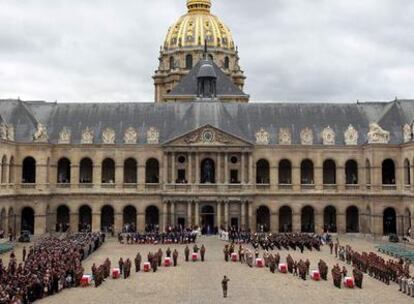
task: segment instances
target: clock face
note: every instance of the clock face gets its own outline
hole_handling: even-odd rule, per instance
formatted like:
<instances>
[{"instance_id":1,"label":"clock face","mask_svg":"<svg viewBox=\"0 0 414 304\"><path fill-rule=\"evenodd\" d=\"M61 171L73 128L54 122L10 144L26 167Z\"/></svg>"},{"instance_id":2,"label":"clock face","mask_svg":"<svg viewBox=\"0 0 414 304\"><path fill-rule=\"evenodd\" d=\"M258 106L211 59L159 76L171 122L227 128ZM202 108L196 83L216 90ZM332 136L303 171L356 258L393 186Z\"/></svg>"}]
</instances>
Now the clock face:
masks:
<instances>
[{"instance_id":1,"label":"clock face","mask_svg":"<svg viewBox=\"0 0 414 304\"><path fill-rule=\"evenodd\" d=\"M214 141L214 132L211 130L207 130L203 131L203 132L201 136L202 140L202 141L206 143L210 143Z\"/></svg>"}]
</instances>

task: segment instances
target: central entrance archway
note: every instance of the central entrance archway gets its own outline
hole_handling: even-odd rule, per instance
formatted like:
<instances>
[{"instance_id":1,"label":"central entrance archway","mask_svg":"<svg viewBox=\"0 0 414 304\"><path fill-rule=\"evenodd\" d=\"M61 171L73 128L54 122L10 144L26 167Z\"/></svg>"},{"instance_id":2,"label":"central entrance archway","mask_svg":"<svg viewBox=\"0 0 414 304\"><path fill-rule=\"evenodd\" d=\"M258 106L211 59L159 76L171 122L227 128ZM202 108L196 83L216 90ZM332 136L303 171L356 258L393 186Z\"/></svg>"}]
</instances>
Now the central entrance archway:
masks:
<instances>
[{"instance_id":1,"label":"central entrance archway","mask_svg":"<svg viewBox=\"0 0 414 304\"><path fill-rule=\"evenodd\" d=\"M21 231L25 231L24 230L28 231L32 234L34 234L34 225L35 221L34 216L35 216L34 211L33 209L29 207L25 207L22 211L21 216Z\"/></svg>"},{"instance_id":2,"label":"central entrance archway","mask_svg":"<svg viewBox=\"0 0 414 304\"><path fill-rule=\"evenodd\" d=\"M70 212L69 208L65 205L62 205L57 208L56 217L56 231L59 232L65 232L68 230L70 223Z\"/></svg>"},{"instance_id":3,"label":"central entrance archway","mask_svg":"<svg viewBox=\"0 0 414 304\"><path fill-rule=\"evenodd\" d=\"M394 208L388 208L384 210L383 217L383 231L384 235L396 234L397 233L396 216L396 212Z\"/></svg>"},{"instance_id":4,"label":"central entrance archway","mask_svg":"<svg viewBox=\"0 0 414 304\"><path fill-rule=\"evenodd\" d=\"M126 207L125 207L123 211L123 231L126 232L134 232L136 231L137 223L137 211L135 207L130 205Z\"/></svg>"},{"instance_id":5,"label":"central entrance archway","mask_svg":"<svg viewBox=\"0 0 414 304\"><path fill-rule=\"evenodd\" d=\"M101 213L101 231L105 232L109 232L112 231L114 223L114 210L112 206L106 205L102 208Z\"/></svg>"},{"instance_id":6,"label":"central entrance archway","mask_svg":"<svg viewBox=\"0 0 414 304\"><path fill-rule=\"evenodd\" d=\"M257 209L256 214L257 230L261 232L269 232L270 230L270 211L268 207L264 206L261 206Z\"/></svg>"},{"instance_id":7,"label":"central entrance archway","mask_svg":"<svg viewBox=\"0 0 414 304\"><path fill-rule=\"evenodd\" d=\"M201 214L200 212L201 218L201 222L202 234L213 234L215 229L215 211L213 206L209 205L206 205L201 208Z\"/></svg>"},{"instance_id":8,"label":"central entrance archway","mask_svg":"<svg viewBox=\"0 0 414 304\"><path fill-rule=\"evenodd\" d=\"M158 230L159 228L159 209L155 206L148 206L150 207L146 208L145 215L145 222L146 226L145 228L147 232L152 231Z\"/></svg>"}]
</instances>

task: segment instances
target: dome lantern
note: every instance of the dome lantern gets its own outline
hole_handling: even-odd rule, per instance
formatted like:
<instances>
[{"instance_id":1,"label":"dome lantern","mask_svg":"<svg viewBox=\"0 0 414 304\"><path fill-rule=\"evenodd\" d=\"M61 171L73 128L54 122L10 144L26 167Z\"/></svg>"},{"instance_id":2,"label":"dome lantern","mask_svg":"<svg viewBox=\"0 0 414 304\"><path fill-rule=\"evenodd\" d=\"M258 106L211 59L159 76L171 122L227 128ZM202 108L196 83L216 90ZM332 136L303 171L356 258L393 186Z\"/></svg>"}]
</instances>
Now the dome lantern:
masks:
<instances>
[{"instance_id":1,"label":"dome lantern","mask_svg":"<svg viewBox=\"0 0 414 304\"><path fill-rule=\"evenodd\" d=\"M187 5L188 11L189 13L194 12L199 12L203 11L208 13L210 12L211 4L211 0L187 0Z\"/></svg>"}]
</instances>

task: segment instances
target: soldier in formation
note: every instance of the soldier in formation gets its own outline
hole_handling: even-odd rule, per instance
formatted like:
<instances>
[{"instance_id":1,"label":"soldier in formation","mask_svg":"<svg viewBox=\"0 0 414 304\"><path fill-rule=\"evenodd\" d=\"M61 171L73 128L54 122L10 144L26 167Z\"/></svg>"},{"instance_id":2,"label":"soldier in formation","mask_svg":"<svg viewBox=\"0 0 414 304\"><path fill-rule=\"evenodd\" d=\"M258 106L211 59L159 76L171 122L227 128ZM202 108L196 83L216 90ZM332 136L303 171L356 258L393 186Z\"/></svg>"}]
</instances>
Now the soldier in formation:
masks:
<instances>
[{"instance_id":1,"label":"soldier in formation","mask_svg":"<svg viewBox=\"0 0 414 304\"><path fill-rule=\"evenodd\" d=\"M228 282L230 281L225 275L221 283L222 285L223 293L223 297L226 298L227 298L228 286Z\"/></svg>"},{"instance_id":2,"label":"soldier in formation","mask_svg":"<svg viewBox=\"0 0 414 304\"><path fill-rule=\"evenodd\" d=\"M138 252L134 260L135 266L135 272L139 272L141 268L141 264L142 258L140 253Z\"/></svg>"},{"instance_id":3,"label":"soldier in formation","mask_svg":"<svg viewBox=\"0 0 414 304\"><path fill-rule=\"evenodd\" d=\"M331 272L332 274L332 275L334 286L340 289L341 287L342 276L341 269L338 264L334 266Z\"/></svg>"},{"instance_id":4,"label":"soldier in formation","mask_svg":"<svg viewBox=\"0 0 414 304\"><path fill-rule=\"evenodd\" d=\"M173 255L173 264L175 268L177 265L178 255L178 251L175 249L174 248Z\"/></svg>"},{"instance_id":5,"label":"soldier in formation","mask_svg":"<svg viewBox=\"0 0 414 304\"><path fill-rule=\"evenodd\" d=\"M189 260L189 258L190 250L188 246L186 246L184 251L185 257L185 261L188 262Z\"/></svg>"},{"instance_id":6,"label":"soldier in formation","mask_svg":"<svg viewBox=\"0 0 414 304\"><path fill-rule=\"evenodd\" d=\"M201 261L204 262L205 258L206 249L204 245L204 243L201 247L200 251Z\"/></svg>"}]
</instances>

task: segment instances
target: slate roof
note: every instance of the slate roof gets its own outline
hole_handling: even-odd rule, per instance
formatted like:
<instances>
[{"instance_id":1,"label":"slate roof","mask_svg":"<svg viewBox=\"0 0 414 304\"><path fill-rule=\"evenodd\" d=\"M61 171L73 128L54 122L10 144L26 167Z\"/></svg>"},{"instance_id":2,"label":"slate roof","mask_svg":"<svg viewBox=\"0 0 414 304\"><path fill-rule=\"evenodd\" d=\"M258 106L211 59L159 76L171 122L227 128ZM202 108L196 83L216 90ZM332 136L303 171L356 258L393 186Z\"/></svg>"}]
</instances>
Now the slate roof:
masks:
<instances>
[{"instance_id":1,"label":"slate roof","mask_svg":"<svg viewBox=\"0 0 414 304\"><path fill-rule=\"evenodd\" d=\"M200 60L193 68L167 96L173 98L176 96L196 96L197 92L197 77L205 75L203 69L200 75L200 67L207 62L204 60ZM220 96L232 96L236 97L238 96L247 97L248 95L238 88L224 72L212 61L207 61L212 65L214 69L215 74L217 78L216 83L216 89L217 95L220 99Z\"/></svg>"},{"instance_id":2,"label":"slate roof","mask_svg":"<svg viewBox=\"0 0 414 304\"><path fill-rule=\"evenodd\" d=\"M102 133L105 128L113 128L116 133L116 143L122 144L125 130L131 126L139 132L139 144L146 144L146 131L153 126L160 131L160 143L164 143L206 125L210 125L252 143L256 142L255 135L262 127L270 133L270 144L278 144L278 133L280 128L289 128L292 133L292 144L300 144L300 131L308 126L314 133L314 145L322 144L321 131L329 126L336 132L336 145L344 145L344 132L351 123L359 133L358 145L366 143L369 124L375 122L391 133L391 144L403 144L402 126L414 120L414 100L400 100L389 102L375 102L340 104L336 103L230 103L208 102L170 103L56 103L10 100L0 100L0 116L6 123L15 126L15 141L25 143L32 142L32 137L36 130L37 122L41 122L46 125L50 143L57 144L60 130L66 127L70 128L72 136L71 143L79 145L82 131L88 127L94 129L96 144L102 143Z\"/></svg>"}]
</instances>

